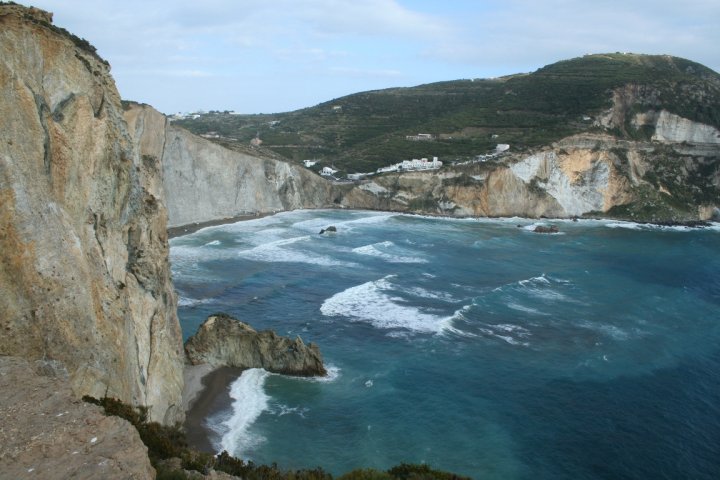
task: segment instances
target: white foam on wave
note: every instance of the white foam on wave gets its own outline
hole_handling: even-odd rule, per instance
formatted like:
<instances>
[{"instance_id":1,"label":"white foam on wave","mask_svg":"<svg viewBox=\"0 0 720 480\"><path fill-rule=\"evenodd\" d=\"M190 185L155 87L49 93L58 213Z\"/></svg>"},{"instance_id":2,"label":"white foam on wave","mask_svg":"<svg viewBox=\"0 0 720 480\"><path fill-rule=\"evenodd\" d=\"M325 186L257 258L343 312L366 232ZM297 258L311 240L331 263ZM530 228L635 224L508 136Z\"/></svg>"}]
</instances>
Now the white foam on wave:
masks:
<instances>
[{"instance_id":1,"label":"white foam on wave","mask_svg":"<svg viewBox=\"0 0 720 480\"><path fill-rule=\"evenodd\" d=\"M427 263L427 260L418 257L389 253L385 250L393 248L397 246L391 241L385 241L352 249L353 252L357 254L371 256L380 258L390 263Z\"/></svg>"},{"instance_id":2,"label":"white foam on wave","mask_svg":"<svg viewBox=\"0 0 720 480\"><path fill-rule=\"evenodd\" d=\"M368 322L377 328L388 329L400 328L420 333L429 333L438 334L451 326L452 317L443 317L426 313L415 307L407 304L400 298L391 296L388 292L394 288L388 280L394 276L387 276L379 280L367 282L340 292L325 300L320 308L321 313L326 316L343 316L353 321L361 321Z\"/></svg>"},{"instance_id":3,"label":"white foam on wave","mask_svg":"<svg viewBox=\"0 0 720 480\"><path fill-rule=\"evenodd\" d=\"M510 302L506 304L508 308L525 313L534 314L532 315L548 316L549 314L533 308L521 305L514 302Z\"/></svg>"},{"instance_id":4,"label":"white foam on wave","mask_svg":"<svg viewBox=\"0 0 720 480\"><path fill-rule=\"evenodd\" d=\"M196 299L187 297L179 296L178 299L178 307L190 307L210 303L214 300L212 299Z\"/></svg>"},{"instance_id":5,"label":"white foam on wave","mask_svg":"<svg viewBox=\"0 0 720 480\"><path fill-rule=\"evenodd\" d=\"M546 278L545 274L536 277L532 277L528 279L521 280L517 282L520 285L525 287L526 286L537 284L543 284L548 285L552 282Z\"/></svg>"},{"instance_id":6,"label":"white foam on wave","mask_svg":"<svg viewBox=\"0 0 720 480\"><path fill-rule=\"evenodd\" d=\"M244 452L255 447L264 441L264 437L252 434L250 430L252 425L263 412L268 410L270 397L265 394L264 389L265 380L270 375L266 370L254 368L245 370L238 379L233 382L230 389L230 396L233 400L232 413L229 418L225 419L220 426L223 433L220 443L220 448L227 451L233 455L242 458L247 458Z\"/></svg>"},{"instance_id":7,"label":"white foam on wave","mask_svg":"<svg viewBox=\"0 0 720 480\"><path fill-rule=\"evenodd\" d=\"M205 244L203 245L205 246L216 246L221 245L221 242L218 240L214 240L209 242Z\"/></svg>"},{"instance_id":8,"label":"white foam on wave","mask_svg":"<svg viewBox=\"0 0 720 480\"><path fill-rule=\"evenodd\" d=\"M283 248L294 244L308 240L312 236L301 236L293 238L284 239L268 242L246 250L241 250L237 253L240 257L252 260L267 262L304 263L315 265L326 266L343 266L352 267L357 264L336 260L328 256L320 255L304 250L299 250L291 248Z\"/></svg>"},{"instance_id":9,"label":"white foam on wave","mask_svg":"<svg viewBox=\"0 0 720 480\"><path fill-rule=\"evenodd\" d=\"M660 225L644 223L640 223L625 221L612 221L604 224L605 227L615 229L619 228L640 231L658 231L681 232L688 232L711 231L720 232L720 223L712 223L708 226L702 227L692 227L681 225Z\"/></svg>"},{"instance_id":10,"label":"white foam on wave","mask_svg":"<svg viewBox=\"0 0 720 480\"><path fill-rule=\"evenodd\" d=\"M573 299L570 299L565 295L554 288L559 285L569 285L571 282L561 279L551 278L542 273L542 275L519 281L516 284L523 288L523 291L533 297L545 300L558 301L565 301L573 303L581 303ZM519 306L516 302L515 307Z\"/></svg>"},{"instance_id":11,"label":"white foam on wave","mask_svg":"<svg viewBox=\"0 0 720 480\"><path fill-rule=\"evenodd\" d=\"M317 383L330 383L336 381L340 377L341 373L341 368L329 362L326 366L327 375L322 377L318 376L312 377L288 377L299 381L303 381Z\"/></svg>"},{"instance_id":12,"label":"white foam on wave","mask_svg":"<svg viewBox=\"0 0 720 480\"><path fill-rule=\"evenodd\" d=\"M430 299L440 300L449 303L458 303L462 301L455 298L450 294L443 292L431 291L421 287L411 287L403 289L403 293L404 292L413 296L421 298Z\"/></svg>"}]
</instances>

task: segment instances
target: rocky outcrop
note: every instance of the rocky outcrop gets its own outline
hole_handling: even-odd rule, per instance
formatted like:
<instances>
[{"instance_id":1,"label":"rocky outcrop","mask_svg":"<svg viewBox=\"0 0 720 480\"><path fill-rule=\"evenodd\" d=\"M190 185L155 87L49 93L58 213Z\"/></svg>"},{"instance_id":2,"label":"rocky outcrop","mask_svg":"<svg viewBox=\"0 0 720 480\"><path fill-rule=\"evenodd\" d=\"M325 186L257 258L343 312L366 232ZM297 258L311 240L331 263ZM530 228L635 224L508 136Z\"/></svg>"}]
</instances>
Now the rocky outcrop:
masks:
<instances>
[{"instance_id":1,"label":"rocky outcrop","mask_svg":"<svg viewBox=\"0 0 720 480\"><path fill-rule=\"evenodd\" d=\"M555 225L546 226L544 225L537 225L533 230L534 233L549 234L554 234L559 233L559 228Z\"/></svg>"},{"instance_id":2,"label":"rocky outcrop","mask_svg":"<svg viewBox=\"0 0 720 480\"><path fill-rule=\"evenodd\" d=\"M125 117L137 142L146 155L161 160L169 215L169 226L173 227L257 213L265 213L304 208L316 208L330 206L333 202L333 188L331 183L302 167L273 159L264 158L229 149L171 125L161 114L144 105L130 104L125 112Z\"/></svg>"},{"instance_id":3,"label":"rocky outcrop","mask_svg":"<svg viewBox=\"0 0 720 480\"><path fill-rule=\"evenodd\" d=\"M159 158L141 155L134 146L122 113L121 101L106 64L88 43L48 23L49 15L39 15L24 7L3 5L0 11L0 181L0 354L53 362L68 372L68 382L75 395L112 396L131 404L149 406L151 420L172 423L182 418L182 344L169 268L166 218Z\"/></svg>"},{"instance_id":4,"label":"rocky outcrop","mask_svg":"<svg viewBox=\"0 0 720 480\"><path fill-rule=\"evenodd\" d=\"M135 427L120 417L107 417L101 408L78 400L73 394L62 371L48 369L48 363L37 362L34 368L26 359L0 356L0 458L0 477L6 479L36 478L49 480L58 479L155 479L155 472L150 463L145 446L142 442ZM35 373L38 367L57 376L42 376Z\"/></svg>"},{"instance_id":5,"label":"rocky outcrop","mask_svg":"<svg viewBox=\"0 0 720 480\"><path fill-rule=\"evenodd\" d=\"M350 207L407 211L458 216L509 216L566 218L588 214L626 217L644 221L676 221L712 218L720 198L720 145L701 143L621 140L606 134L582 134L566 138L553 145L530 154L515 154L506 156L503 161L445 168L439 172L411 172L378 176L342 197L343 205Z\"/></svg>"},{"instance_id":6,"label":"rocky outcrop","mask_svg":"<svg viewBox=\"0 0 720 480\"><path fill-rule=\"evenodd\" d=\"M323 365L319 349L314 343L306 345L298 336L295 340L280 336L269 330L258 332L248 325L224 314L211 315L201 326L196 333L187 340L185 347L187 358L192 365L207 364L217 367L226 366L242 368L263 368L268 371L283 374L301 376L323 376L327 373Z\"/></svg>"}]
</instances>

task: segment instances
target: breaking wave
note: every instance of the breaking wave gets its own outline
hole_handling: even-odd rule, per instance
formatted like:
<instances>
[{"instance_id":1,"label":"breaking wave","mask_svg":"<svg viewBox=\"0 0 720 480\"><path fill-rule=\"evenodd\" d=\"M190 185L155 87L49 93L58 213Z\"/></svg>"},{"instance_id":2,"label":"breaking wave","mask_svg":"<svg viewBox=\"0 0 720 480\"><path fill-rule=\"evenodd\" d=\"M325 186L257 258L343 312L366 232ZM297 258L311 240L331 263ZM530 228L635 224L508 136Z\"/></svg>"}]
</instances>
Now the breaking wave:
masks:
<instances>
[{"instance_id":1,"label":"breaking wave","mask_svg":"<svg viewBox=\"0 0 720 480\"><path fill-rule=\"evenodd\" d=\"M401 299L390 294L393 287L389 280L395 276L390 275L378 280L367 282L340 292L325 300L320 308L321 313L326 316L341 316L346 317L353 321L362 321L370 323L377 328L388 329L405 329L420 333L429 333L436 334L441 333L451 326L452 317L443 317L423 312L420 308L408 304Z\"/></svg>"}]
</instances>

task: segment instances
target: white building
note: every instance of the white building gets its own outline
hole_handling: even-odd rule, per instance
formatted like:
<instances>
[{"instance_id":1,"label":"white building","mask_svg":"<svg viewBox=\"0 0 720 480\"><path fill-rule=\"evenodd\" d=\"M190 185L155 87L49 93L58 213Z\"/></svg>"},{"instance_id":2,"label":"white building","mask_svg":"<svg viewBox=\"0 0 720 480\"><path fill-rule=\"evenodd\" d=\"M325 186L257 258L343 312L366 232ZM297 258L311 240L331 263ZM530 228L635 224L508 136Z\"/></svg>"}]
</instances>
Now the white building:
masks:
<instances>
[{"instance_id":1,"label":"white building","mask_svg":"<svg viewBox=\"0 0 720 480\"><path fill-rule=\"evenodd\" d=\"M317 164L317 160L315 160L305 159L307 160L303 160L304 166L307 168L309 168Z\"/></svg>"},{"instance_id":2,"label":"white building","mask_svg":"<svg viewBox=\"0 0 720 480\"><path fill-rule=\"evenodd\" d=\"M323 167L320 173L321 175L326 176L331 176L335 174L338 170L336 170L330 167L324 166L326 167Z\"/></svg>"},{"instance_id":3,"label":"white building","mask_svg":"<svg viewBox=\"0 0 720 480\"><path fill-rule=\"evenodd\" d=\"M415 141L429 141L434 139L434 135L425 133L419 133L416 135L408 135L406 136L406 140Z\"/></svg>"},{"instance_id":4,"label":"white building","mask_svg":"<svg viewBox=\"0 0 720 480\"><path fill-rule=\"evenodd\" d=\"M510 147L510 145L508 144L497 144L496 146L495 153L498 154L507 151Z\"/></svg>"},{"instance_id":5,"label":"white building","mask_svg":"<svg viewBox=\"0 0 720 480\"><path fill-rule=\"evenodd\" d=\"M438 160L438 157L433 157L433 161L428 161L427 158L407 160L401 162L387 167L382 167L377 170L378 173L394 172L399 171L411 171L434 170L442 167L442 162Z\"/></svg>"}]
</instances>

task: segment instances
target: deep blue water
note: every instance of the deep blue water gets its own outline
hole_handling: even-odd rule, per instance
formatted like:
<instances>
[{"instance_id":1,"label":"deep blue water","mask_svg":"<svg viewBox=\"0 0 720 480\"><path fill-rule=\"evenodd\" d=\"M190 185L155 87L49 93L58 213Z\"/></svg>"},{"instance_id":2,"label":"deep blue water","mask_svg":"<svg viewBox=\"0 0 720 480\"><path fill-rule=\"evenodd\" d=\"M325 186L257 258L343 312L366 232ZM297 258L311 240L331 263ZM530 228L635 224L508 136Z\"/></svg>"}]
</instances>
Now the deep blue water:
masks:
<instances>
[{"instance_id":1,"label":"deep blue water","mask_svg":"<svg viewBox=\"0 0 720 480\"><path fill-rule=\"evenodd\" d=\"M209 314L224 311L256 327L318 343L333 374L326 382L296 379L249 370L233 386L234 407L207 420L217 431L218 448L229 448L242 457L287 468L322 466L335 474L359 467L387 468L401 462L427 462L434 467L485 479L720 479L720 228L697 230L648 227L609 221L557 222L561 235L532 234L530 220L452 220L369 212L331 210L292 212L238 224L214 227L170 241L173 273L180 300L179 314L186 338ZM336 235L318 235L320 228L336 225Z\"/></svg>"}]
</instances>

